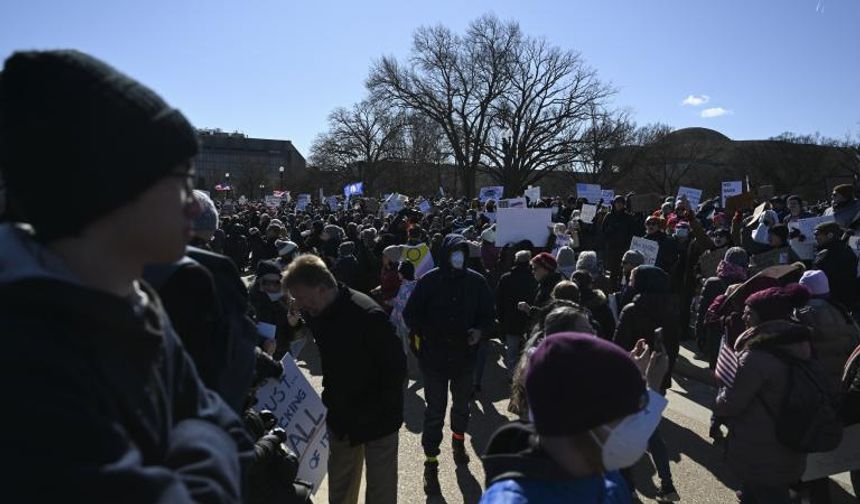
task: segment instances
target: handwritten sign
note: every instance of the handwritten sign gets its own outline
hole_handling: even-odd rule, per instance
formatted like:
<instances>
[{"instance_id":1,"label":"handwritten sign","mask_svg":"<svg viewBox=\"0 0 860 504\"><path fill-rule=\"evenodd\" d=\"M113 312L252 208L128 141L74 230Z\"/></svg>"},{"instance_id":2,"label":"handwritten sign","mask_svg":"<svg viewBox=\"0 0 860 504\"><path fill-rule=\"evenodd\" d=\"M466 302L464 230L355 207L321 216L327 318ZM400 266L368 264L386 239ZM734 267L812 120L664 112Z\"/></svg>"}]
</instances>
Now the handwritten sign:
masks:
<instances>
[{"instance_id":1,"label":"handwritten sign","mask_svg":"<svg viewBox=\"0 0 860 504\"><path fill-rule=\"evenodd\" d=\"M658 242L641 237L634 236L631 241L630 250L637 250L644 256L644 262L643 264L652 266L655 265L659 250L659 246Z\"/></svg>"},{"instance_id":2,"label":"handwritten sign","mask_svg":"<svg viewBox=\"0 0 860 504\"><path fill-rule=\"evenodd\" d=\"M420 203L418 207L421 212L425 214L426 214L430 213L431 209L431 204L427 201L425 200Z\"/></svg>"},{"instance_id":3,"label":"handwritten sign","mask_svg":"<svg viewBox=\"0 0 860 504\"><path fill-rule=\"evenodd\" d=\"M601 186L597 184L589 184L577 183L576 188L577 196L580 198L585 198L590 204L598 204L602 198L603 195Z\"/></svg>"},{"instance_id":4,"label":"handwritten sign","mask_svg":"<svg viewBox=\"0 0 860 504\"><path fill-rule=\"evenodd\" d=\"M489 186L480 188L479 201L483 203L491 199L497 201L502 198L504 190L504 186Z\"/></svg>"},{"instance_id":5,"label":"handwritten sign","mask_svg":"<svg viewBox=\"0 0 860 504\"><path fill-rule=\"evenodd\" d=\"M549 237L552 214L552 210L547 208L529 209L500 208L497 212L496 235L496 246L500 247L523 240L530 240L535 247L543 247Z\"/></svg>"},{"instance_id":6,"label":"handwritten sign","mask_svg":"<svg viewBox=\"0 0 860 504\"><path fill-rule=\"evenodd\" d=\"M790 239L790 246L801 260L813 260L815 253L815 245L814 230L816 226L822 223L835 221L833 216L821 216L793 221L788 224L789 230L797 230L804 236L804 240L794 239Z\"/></svg>"},{"instance_id":7,"label":"handwritten sign","mask_svg":"<svg viewBox=\"0 0 860 504\"><path fill-rule=\"evenodd\" d=\"M255 395L257 401L255 408L259 410L269 409L277 418L278 425L287 432L287 445L299 458L298 478L311 482L315 493L326 474L329 454L328 433L325 421L326 410L319 396L297 366L291 355L287 354L282 361L284 373L280 380L269 379L260 386Z\"/></svg>"},{"instance_id":8,"label":"handwritten sign","mask_svg":"<svg viewBox=\"0 0 860 504\"><path fill-rule=\"evenodd\" d=\"M703 191L699 189L681 186L678 191L677 197L676 199L686 198L692 211L696 211L698 209L701 199Z\"/></svg>"},{"instance_id":9,"label":"handwritten sign","mask_svg":"<svg viewBox=\"0 0 860 504\"><path fill-rule=\"evenodd\" d=\"M603 201L604 206L611 206L615 197L615 191L612 189L601 189L601 198Z\"/></svg>"},{"instance_id":10,"label":"handwritten sign","mask_svg":"<svg viewBox=\"0 0 860 504\"><path fill-rule=\"evenodd\" d=\"M541 191L539 186L531 186L525 190L523 196L533 203L541 199Z\"/></svg>"},{"instance_id":11,"label":"handwritten sign","mask_svg":"<svg viewBox=\"0 0 860 504\"><path fill-rule=\"evenodd\" d=\"M743 186L743 181L730 181L722 183L722 207L725 208L726 206L726 200L731 197L744 193Z\"/></svg>"},{"instance_id":12,"label":"handwritten sign","mask_svg":"<svg viewBox=\"0 0 860 504\"><path fill-rule=\"evenodd\" d=\"M306 210L307 206L310 204L311 198L310 194L299 194L297 199L296 208L297 210L302 211Z\"/></svg>"},{"instance_id":13,"label":"handwritten sign","mask_svg":"<svg viewBox=\"0 0 860 504\"><path fill-rule=\"evenodd\" d=\"M580 214L580 220L585 223L592 224L596 216L597 210L597 206L589 204L584 204L581 209Z\"/></svg>"}]
</instances>

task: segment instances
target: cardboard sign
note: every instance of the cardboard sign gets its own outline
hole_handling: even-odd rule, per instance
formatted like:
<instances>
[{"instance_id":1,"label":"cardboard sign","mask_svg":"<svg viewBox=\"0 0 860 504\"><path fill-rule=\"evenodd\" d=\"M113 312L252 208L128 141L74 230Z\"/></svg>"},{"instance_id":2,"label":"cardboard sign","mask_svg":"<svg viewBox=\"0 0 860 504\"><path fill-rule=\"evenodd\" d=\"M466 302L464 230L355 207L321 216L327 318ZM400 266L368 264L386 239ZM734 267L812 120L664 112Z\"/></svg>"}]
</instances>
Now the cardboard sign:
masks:
<instances>
[{"instance_id":1,"label":"cardboard sign","mask_svg":"<svg viewBox=\"0 0 860 504\"><path fill-rule=\"evenodd\" d=\"M576 186L577 198L585 198L590 204L598 204L602 198L603 195L601 186L597 184L589 184L577 183Z\"/></svg>"},{"instance_id":2,"label":"cardboard sign","mask_svg":"<svg viewBox=\"0 0 860 504\"><path fill-rule=\"evenodd\" d=\"M547 208L526 209L500 208L497 212L496 235L496 247L502 247L507 244L529 239L535 247L543 247L549 238L552 215L552 210Z\"/></svg>"},{"instance_id":3,"label":"cardboard sign","mask_svg":"<svg viewBox=\"0 0 860 504\"><path fill-rule=\"evenodd\" d=\"M742 193L737 195L727 198L724 206L726 215L731 219L736 211L749 208L752 208L755 202L751 193Z\"/></svg>"},{"instance_id":4,"label":"cardboard sign","mask_svg":"<svg viewBox=\"0 0 860 504\"><path fill-rule=\"evenodd\" d=\"M489 186L480 188L479 200L482 204L491 199L498 202L502 198L504 191L504 186Z\"/></svg>"},{"instance_id":5,"label":"cardboard sign","mask_svg":"<svg viewBox=\"0 0 860 504\"><path fill-rule=\"evenodd\" d=\"M723 182L722 185L721 196L722 194L722 207L727 209L727 204L728 199L734 196L744 193L743 185L743 181L730 181L728 182Z\"/></svg>"},{"instance_id":6,"label":"cardboard sign","mask_svg":"<svg viewBox=\"0 0 860 504\"><path fill-rule=\"evenodd\" d=\"M402 252L401 261L407 261L413 264L415 277L416 280L435 267L434 261L427 244L422 243L416 246L402 246Z\"/></svg>"},{"instance_id":7,"label":"cardboard sign","mask_svg":"<svg viewBox=\"0 0 860 504\"><path fill-rule=\"evenodd\" d=\"M747 225L747 227L754 227L758 225L761 215L769 208L770 204L767 202L765 202L756 207L753 213L752 219Z\"/></svg>"},{"instance_id":8,"label":"cardboard sign","mask_svg":"<svg viewBox=\"0 0 860 504\"><path fill-rule=\"evenodd\" d=\"M659 194L653 193L647 193L649 194L635 195L630 198L630 211L636 213L641 212L645 214L650 214L659 209L664 199Z\"/></svg>"},{"instance_id":9,"label":"cardboard sign","mask_svg":"<svg viewBox=\"0 0 860 504\"><path fill-rule=\"evenodd\" d=\"M580 220L585 223L592 224L597 213L597 206L589 204L584 204L581 209L580 214Z\"/></svg>"},{"instance_id":10,"label":"cardboard sign","mask_svg":"<svg viewBox=\"0 0 860 504\"><path fill-rule=\"evenodd\" d=\"M644 263L642 264L653 266L655 265L659 250L659 246L658 242L641 237L634 236L631 241L630 250L637 250L644 256Z\"/></svg>"},{"instance_id":11,"label":"cardboard sign","mask_svg":"<svg viewBox=\"0 0 860 504\"><path fill-rule=\"evenodd\" d=\"M258 410L271 410L277 418L278 425L287 432L287 445L299 458L298 478L311 482L315 493L326 474L329 454L328 433L325 420L327 412L319 396L298 367L290 354L287 354L282 361L284 373L280 380L268 379L259 387L255 395L257 401L254 408Z\"/></svg>"},{"instance_id":12,"label":"cardboard sign","mask_svg":"<svg viewBox=\"0 0 860 504\"><path fill-rule=\"evenodd\" d=\"M822 223L834 221L834 216L823 216L797 220L789 223L790 235L792 230L798 230L805 238L802 242L798 239L790 239L790 246L801 260L807 261L813 259L815 255L815 245L814 230L817 225Z\"/></svg>"},{"instance_id":13,"label":"cardboard sign","mask_svg":"<svg viewBox=\"0 0 860 504\"><path fill-rule=\"evenodd\" d=\"M753 255L750 261L750 272L755 273L771 266L789 264L791 259L790 254L787 248L781 248L759 254Z\"/></svg>"},{"instance_id":14,"label":"cardboard sign","mask_svg":"<svg viewBox=\"0 0 860 504\"><path fill-rule=\"evenodd\" d=\"M812 453L807 456L806 469L801 479L803 481L810 481L833 475L860 469L860 451L858 447L860 443L860 423L843 428L843 438L838 447L834 451L819 453Z\"/></svg>"},{"instance_id":15,"label":"cardboard sign","mask_svg":"<svg viewBox=\"0 0 860 504\"><path fill-rule=\"evenodd\" d=\"M604 206L608 206L612 204L615 197L615 191L612 189L601 189L601 198L603 201Z\"/></svg>"},{"instance_id":16,"label":"cardboard sign","mask_svg":"<svg viewBox=\"0 0 860 504\"><path fill-rule=\"evenodd\" d=\"M541 191L539 186L531 186L525 190L523 196L533 203L541 199Z\"/></svg>"},{"instance_id":17,"label":"cardboard sign","mask_svg":"<svg viewBox=\"0 0 860 504\"><path fill-rule=\"evenodd\" d=\"M689 204L691 210L695 212L698 208L700 203L703 192L702 190L688 187L680 186L676 199L677 200L685 197Z\"/></svg>"}]
</instances>

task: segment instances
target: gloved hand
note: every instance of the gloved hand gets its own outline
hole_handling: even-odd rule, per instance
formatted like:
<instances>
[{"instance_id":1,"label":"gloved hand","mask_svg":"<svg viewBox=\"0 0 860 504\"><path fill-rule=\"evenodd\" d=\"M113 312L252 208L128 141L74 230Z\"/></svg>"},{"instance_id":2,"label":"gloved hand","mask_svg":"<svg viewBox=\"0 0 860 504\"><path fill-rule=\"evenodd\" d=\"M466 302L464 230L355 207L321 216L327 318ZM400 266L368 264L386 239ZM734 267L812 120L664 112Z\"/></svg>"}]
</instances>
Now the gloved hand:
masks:
<instances>
[{"instance_id":1,"label":"gloved hand","mask_svg":"<svg viewBox=\"0 0 860 504\"><path fill-rule=\"evenodd\" d=\"M269 378L278 378L282 376L283 372L283 365L279 362L274 360L270 355L263 351L258 347L255 348L256 360L256 364L254 382L255 386Z\"/></svg>"}]
</instances>

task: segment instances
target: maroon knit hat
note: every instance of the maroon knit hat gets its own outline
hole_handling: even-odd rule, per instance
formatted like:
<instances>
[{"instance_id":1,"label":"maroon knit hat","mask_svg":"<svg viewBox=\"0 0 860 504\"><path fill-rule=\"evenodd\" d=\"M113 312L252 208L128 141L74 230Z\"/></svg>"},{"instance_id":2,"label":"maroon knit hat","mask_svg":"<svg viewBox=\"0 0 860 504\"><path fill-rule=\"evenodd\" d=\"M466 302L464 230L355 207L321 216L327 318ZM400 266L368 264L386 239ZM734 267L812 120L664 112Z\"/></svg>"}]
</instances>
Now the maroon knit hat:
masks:
<instances>
[{"instance_id":1,"label":"maroon knit hat","mask_svg":"<svg viewBox=\"0 0 860 504\"><path fill-rule=\"evenodd\" d=\"M550 254L546 252L542 252L536 256L532 259L532 263L550 271L555 271L557 268L557 259Z\"/></svg>"},{"instance_id":2,"label":"maroon knit hat","mask_svg":"<svg viewBox=\"0 0 860 504\"><path fill-rule=\"evenodd\" d=\"M746 300L746 304L758 315L762 322L781 319L785 320L789 319L794 308L800 307L806 304L810 298L810 291L805 287L796 283L781 287L773 287L754 293Z\"/></svg>"},{"instance_id":3,"label":"maroon knit hat","mask_svg":"<svg viewBox=\"0 0 860 504\"><path fill-rule=\"evenodd\" d=\"M564 332L547 336L530 358L525 383L528 400L538 434L549 436L565 436L583 432L633 414L641 410L641 400L646 390L644 380L639 370L627 353L617 345L590 334Z\"/></svg>"}]
</instances>

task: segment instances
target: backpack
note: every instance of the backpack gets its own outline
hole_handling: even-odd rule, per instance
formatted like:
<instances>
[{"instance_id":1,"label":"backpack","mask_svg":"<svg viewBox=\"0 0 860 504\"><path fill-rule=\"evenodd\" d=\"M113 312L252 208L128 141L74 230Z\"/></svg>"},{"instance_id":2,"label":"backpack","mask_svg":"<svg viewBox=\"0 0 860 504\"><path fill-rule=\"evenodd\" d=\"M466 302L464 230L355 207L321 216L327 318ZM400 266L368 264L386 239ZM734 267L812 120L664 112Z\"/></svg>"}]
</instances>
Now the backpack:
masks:
<instances>
[{"instance_id":1,"label":"backpack","mask_svg":"<svg viewBox=\"0 0 860 504\"><path fill-rule=\"evenodd\" d=\"M759 397L768 413L774 420L777 439L785 446L799 453L827 452L835 449L841 441L843 432L843 425L840 415L840 396L835 386L817 361L801 359L777 349L766 350L787 365L788 378L787 385L778 415Z\"/></svg>"}]
</instances>

